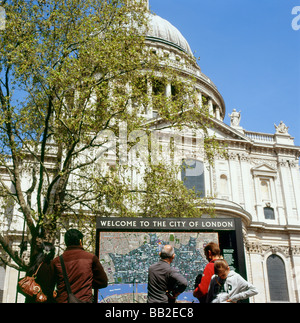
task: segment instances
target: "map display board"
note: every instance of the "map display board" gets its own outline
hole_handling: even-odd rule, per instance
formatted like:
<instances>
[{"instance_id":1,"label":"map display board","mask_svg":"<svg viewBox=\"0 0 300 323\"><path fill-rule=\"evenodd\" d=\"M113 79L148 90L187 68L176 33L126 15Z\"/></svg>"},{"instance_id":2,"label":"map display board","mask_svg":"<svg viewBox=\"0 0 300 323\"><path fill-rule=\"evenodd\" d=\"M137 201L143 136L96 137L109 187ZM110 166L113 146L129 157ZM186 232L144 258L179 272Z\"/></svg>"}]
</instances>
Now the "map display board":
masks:
<instances>
[{"instance_id":1,"label":"map display board","mask_svg":"<svg viewBox=\"0 0 300 323\"><path fill-rule=\"evenodd\" d=\"M192 295L194 289L195 279L198 274L202 273L207 263L203 250L206 244L213 242L219 243L220 247L224 246L224 256L233 270L238 270L236 238L234 239L236 228L236 219L173 219L143 218L97 218L97 240L96 253L109 279L109 286L98 291L98 302L109 303L145 303L147 299L148 268L159 260L159 253L163 245L170 244L175 248L175 258L171 266L175 267L188 280L188 286L185 292L178 297L178 302L198 302Z\"/></svg>"}]
</instances>

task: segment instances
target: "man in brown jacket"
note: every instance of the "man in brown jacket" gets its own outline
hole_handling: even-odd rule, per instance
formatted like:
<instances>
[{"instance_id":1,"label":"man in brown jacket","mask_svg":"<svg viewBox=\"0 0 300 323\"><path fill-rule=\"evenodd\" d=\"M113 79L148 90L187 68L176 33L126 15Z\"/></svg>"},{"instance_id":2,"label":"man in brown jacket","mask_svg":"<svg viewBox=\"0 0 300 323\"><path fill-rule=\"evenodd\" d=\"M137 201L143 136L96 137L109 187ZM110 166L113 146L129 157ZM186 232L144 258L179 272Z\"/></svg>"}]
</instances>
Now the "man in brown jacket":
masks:
<instances>
[{"instance_id":1,"label":"man in brown jacket","mask_svg":"<svg viewBox=\"0 0 300 323\"><path fill-rule=\"evenodd\" d=\"M83 233L75 229L69 229L65 235L65 243L67 247L63 254L63 258L70 284L72 293L80 300L86 302L92 302L93 297L92 292L93 288L99 289L107 287L108 282L108 278L97 256L85 251L82 246ZM62 269L59 257L56 257L52 262L55 280L57 285L57 293L56 302L61 303L68 303L68 295L63 276Z\"/></svg>"}]
</instances>

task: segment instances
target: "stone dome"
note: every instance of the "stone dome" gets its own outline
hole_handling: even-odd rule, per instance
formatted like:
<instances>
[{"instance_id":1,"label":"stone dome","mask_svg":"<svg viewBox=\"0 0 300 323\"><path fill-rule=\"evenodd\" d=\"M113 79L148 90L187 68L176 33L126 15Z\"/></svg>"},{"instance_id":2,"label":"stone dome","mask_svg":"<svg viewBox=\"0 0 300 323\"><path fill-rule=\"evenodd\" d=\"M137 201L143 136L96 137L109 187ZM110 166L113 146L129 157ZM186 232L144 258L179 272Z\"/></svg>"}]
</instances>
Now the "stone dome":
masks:
<instances>
[{"instance_id":1,"label":"stone dome","mask_svg":"<svg viewBox=\"0 0 300 323\"><path fill-rule=\"evenodd\" d=\"M157 15L149 14L149 29L146 36L146 39L153 41L161 42L174 47L187 53L188 54L193 56L191 49L187 41L183 36L179 30L169 22Z\"/></svg>"}]
</instances>

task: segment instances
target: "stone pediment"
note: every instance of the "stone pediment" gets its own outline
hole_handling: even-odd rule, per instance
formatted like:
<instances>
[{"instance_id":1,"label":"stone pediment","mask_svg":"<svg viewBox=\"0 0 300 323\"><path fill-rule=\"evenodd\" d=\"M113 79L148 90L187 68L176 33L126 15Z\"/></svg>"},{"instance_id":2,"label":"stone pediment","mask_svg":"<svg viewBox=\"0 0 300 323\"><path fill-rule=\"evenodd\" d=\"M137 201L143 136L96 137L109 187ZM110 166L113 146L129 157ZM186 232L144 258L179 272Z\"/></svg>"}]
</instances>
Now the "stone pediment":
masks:
<instances>
[{"instance_id":1,"label":"stone pediment","mask_svg":"<svg viewBox=\"0 0 300 323\"><path fill-rule=\"evenodd\" d=\"M215 135L217 139L224 140L240 140L248 142L249 140L249 138L248 138L241 133L233 129L232 130L229 126L227 127L219 127L211 129L208 131Z\"/></svg>"},{"instance_id":2,"label":"stone pediment","mask_svg":"<svg viewBox=\"0 0 300 323\"><path fill-rule=\"evenodd\" d=\"M277 170L270 166L266 164L262 164L258 166L252 168L251 171L254 176L261 176L272 177L276 177L277 175Z\"/></svg>"},{"instance_id":3,"label":"stone pediment","mask_svg":"<svg viewBox=\"0 0 300 323\"><path fill-rule=\"evenodd\" d=\"M210 135L215 135L216 138L222 140L234 140L248 142L250 143L251 141L244 133L243 131L239 131L216 119L212 119L213 123L213 127L207 130ZM168 124L162 119L158 118L150 121L149 122L153 124L153 129L162 129L167 128Z\"/></svg>"},{"instance_id":4,"label":"stone pediment","mask_svg":"<svg viewBox=\"0 0 300 323\"><path fill-rule=\"evenodd\" d=\"M223 122L216 119L213 119L214 127L212 130L215 134L218 139L231 140L236 140L248 142L252 142L251 141L244 133L244 129L240 128L239 129L231 127Z\"/></svg>"}]
</instances>

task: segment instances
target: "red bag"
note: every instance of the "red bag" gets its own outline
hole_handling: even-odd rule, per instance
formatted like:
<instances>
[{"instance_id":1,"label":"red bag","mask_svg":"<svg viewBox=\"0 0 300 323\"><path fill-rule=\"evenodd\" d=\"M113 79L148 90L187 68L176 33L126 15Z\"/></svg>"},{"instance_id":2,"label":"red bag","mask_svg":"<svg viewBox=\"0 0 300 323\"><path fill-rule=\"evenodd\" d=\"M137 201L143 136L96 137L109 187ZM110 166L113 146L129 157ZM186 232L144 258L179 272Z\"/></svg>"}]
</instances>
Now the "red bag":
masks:
<instances>
[{"instance_id":1,"label":"red bag","mask_svg":"<svg viewBox=\"0 0 300 323\"><path fill-rule=\"evenodd\" d=\"M18 283L19 291L25 296L36 297L36 301L40 303L47 301L47 297L42 291L41 287L35 280L37 274L42 264L43 263L41 263L32 277L28 276L23 277L25 278L20 279Z\"/></svg>"}]
</instances>

